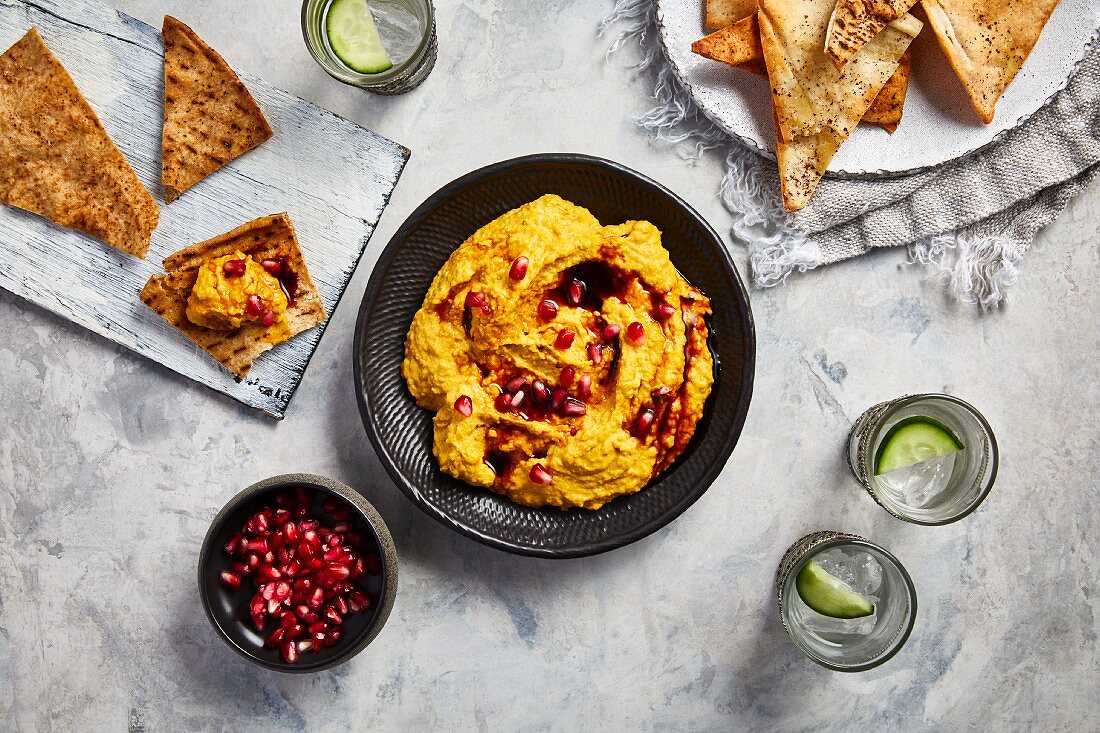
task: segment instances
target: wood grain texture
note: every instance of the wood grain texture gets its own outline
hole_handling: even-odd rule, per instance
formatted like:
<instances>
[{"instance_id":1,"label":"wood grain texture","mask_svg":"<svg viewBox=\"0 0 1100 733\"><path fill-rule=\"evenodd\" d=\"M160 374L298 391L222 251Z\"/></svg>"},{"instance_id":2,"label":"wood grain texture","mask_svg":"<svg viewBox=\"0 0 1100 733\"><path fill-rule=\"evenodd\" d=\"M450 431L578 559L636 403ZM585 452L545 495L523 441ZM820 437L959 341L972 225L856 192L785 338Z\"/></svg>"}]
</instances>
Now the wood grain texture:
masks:
<instances>
[{"instance_id":1,"label":"wood grain texture","mask_svg":"<svg viewBox=\"0 0 1100 733\"><path fill-rule=\"evenodd\" d=\"M407 160L408 149L245 73L240 75L274 128L274 138L195 185L184 198L165 206L146 261L138 261L91 238L15 208L0 206L0 286L200 383L280 419L324 330L324 324L277 346L257 361L247 379L240 381L141 302L138 295L149 276L162 272L162 259L181 248L232 229L260 216L287 211L293 220L308 267L328 312L332 313L357 264ZM161 124L163 89L163 49L159 30L90 0L0 0L0 49L7 48L34 25L68 71L144 184L161 202Z\"/></svg>"}]
</instances>

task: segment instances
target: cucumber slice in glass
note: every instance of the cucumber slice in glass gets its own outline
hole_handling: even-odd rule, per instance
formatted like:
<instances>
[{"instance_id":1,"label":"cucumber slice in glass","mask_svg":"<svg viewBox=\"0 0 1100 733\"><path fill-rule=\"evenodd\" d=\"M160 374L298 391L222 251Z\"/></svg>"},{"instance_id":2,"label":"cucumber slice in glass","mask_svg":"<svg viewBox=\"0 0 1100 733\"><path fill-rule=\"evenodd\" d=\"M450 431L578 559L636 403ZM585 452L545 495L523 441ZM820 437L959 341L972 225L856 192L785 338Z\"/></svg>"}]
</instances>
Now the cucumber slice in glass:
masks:
<instances>
[{"instance_id":1,"label":"cucumber slice in glass","mask_svg":"<svg viewBox=\"0 0 1100 733\"><path fill-rule=\"evenodd\" d=\"M365 0L334 0L329 7L326 22L326 30L329 43L338 58L351 69L360 73L368 74L379 73L392 67L393 63L382 42L369 7Z\"/></svg>"},{"instance_id":2,"label":"cucumber slice in glass","mask_svg":"<svg viewBox=\"0 0 1100 733\"><path fill-rule=\"evenodd\" d=\"M855 591L845 583L830 574L820 565L811 560L803 566L796 578L796 589L804 603L819 614L833 618L846 619L860 618L871 615L874 611L874 604L868 599Z\"/></svg>"},{"instance_id":3,"label":"cucumber slice in glass","mask_svg":"<svg viewBox=\"0 0 1100 733\"><path fill-rule=\"evenodd\" d=\"M901 420L891 428L881 442L876 457L874 474L879 475L922 462L941 458L955 452L963 450L964 446L948 428L935 420L923 417L912 417Z\"/></svg>"}]
</instances>

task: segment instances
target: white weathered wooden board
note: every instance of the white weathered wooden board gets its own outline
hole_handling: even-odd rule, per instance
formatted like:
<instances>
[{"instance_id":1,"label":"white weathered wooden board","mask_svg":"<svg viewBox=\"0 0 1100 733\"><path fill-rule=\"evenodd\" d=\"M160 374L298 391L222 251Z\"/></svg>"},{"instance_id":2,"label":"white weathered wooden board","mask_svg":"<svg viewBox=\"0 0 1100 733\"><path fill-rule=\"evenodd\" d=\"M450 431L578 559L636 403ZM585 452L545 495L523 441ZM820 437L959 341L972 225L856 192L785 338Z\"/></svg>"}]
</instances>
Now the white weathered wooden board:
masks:
<instances>
[{"instance_id":1,"label":"white weathered wooden board","mask_svg":"<svg viewBox=\"0 0 1100 733\"><path fill-rule=\"evenodd\" d=\"M272 139L202 181L170 205L164 204L160 175L161 118L163 107L163 48L159 30L90 0L0 0L0 53L35 25L97 113L106 129L161 206L161 216L146 261L135 259L91 238L15 208L0 205L0 286L192 379L280 419L322 334L323 325L277 346L257 359L247 379L240 381L141 302L137 296L149 276L162 271L162 260L177 249L229 230L258 216L287 211L293 220L309 270L330 315L334 311L407 160L408 149L247 74L240 74L275 131ZM201 34L203 18L185 19Z\"/></svg>"}]
</instances>

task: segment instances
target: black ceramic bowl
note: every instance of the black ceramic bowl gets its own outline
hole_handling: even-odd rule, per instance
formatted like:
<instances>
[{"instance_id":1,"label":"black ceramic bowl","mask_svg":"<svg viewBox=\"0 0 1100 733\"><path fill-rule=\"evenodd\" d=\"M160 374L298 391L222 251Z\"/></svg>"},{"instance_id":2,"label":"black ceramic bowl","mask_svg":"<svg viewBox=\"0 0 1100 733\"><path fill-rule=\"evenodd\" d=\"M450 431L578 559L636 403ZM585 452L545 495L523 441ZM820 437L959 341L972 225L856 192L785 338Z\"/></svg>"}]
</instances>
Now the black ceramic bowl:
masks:
<instances>
[{"instance_id":1,"label":"black ceramic bowl","mask_svg":"<svg viewBox=\"0 0 1100 733\"><path fill-rule=\"evenodd\" d=\"M309 474L287 474L266 479L246 488L230 500L214 519L203 542L198 563L198 589L203 608L213 627L234 650L255 663L276 671L300 673L323 670L344 662L358 653L374 639L386 622L394 603L398 579L397 555L389 530L375 508L357 492L342 483L323 477ZM356 581L370 596L373 605L366 611L344 617L344 637L335 645L318 652L304 652L295 664L284 663L277 650L263 648L264 635L277 627L270 622L265 633L256 632L249 618L249 603L255 591L253 581L246 577L239 590L233 591L220 582L219 575L233 559L225 552L224 547L230 536L239 531L249 517L263 506L272 504L277 493L303 485L315 491L313 514L331 528L335 522L322 508L323 499L333 496L352 509L351 524L366 540L365 552L376 552L383 559L381 576L364 576Z\"/></svg>"},{"instance_id":2,"label":"black ceramic bowl","mask_svg":"<svg viewBox=\"0 0 1100 733\"><path fill-rule=\"evenodd\" d=\"M420 206L399 229L382 254L370 280L356 326L353 360L359 407L366 430L382 462L400 489L419 507L446 526L489 546L525 555L559 558L597 554L638 540L672 521L706 491L731 453L746 418L754 376L755 334L747 293L719 236L687 203L657 183L619 164L581 154L542 154L501 162L471 173L443 187ZM675 464L640 492L613 500L598 511L525 508L483 488L470 486L442 473L432 453L432 414L417 407L400 373L407 330L438 270L452 253L473 232L496 217L550 192L588 209L605 225L646 218L658 227L675 266L712 300L711 347L717 361L716 380L705 415L690 446Z\"/></svg>"}]
</instances>

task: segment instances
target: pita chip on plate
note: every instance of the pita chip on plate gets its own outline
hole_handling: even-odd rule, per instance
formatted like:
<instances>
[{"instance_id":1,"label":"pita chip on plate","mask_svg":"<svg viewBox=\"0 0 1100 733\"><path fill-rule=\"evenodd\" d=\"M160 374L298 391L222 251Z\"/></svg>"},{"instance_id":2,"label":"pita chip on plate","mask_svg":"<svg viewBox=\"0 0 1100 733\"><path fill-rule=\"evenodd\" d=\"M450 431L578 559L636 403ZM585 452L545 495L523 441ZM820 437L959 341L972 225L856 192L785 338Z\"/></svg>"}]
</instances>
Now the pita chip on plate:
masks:
<instances>
[{"instance_id":1,"label":"pita chip on plate","mask_svg":"<svg viewBox=\"0 0 1100 733\"><path fill-rule=\"evenodd\" d=\"M108 134L64 67L47 47L34 27L0 57L0 202L38 214L62 226L81 231L133 256L144 258L160 216L159 208Z\"/></svg>"},{"instance_id":2,"label":"pita chip on plate","mask_svg":"<svg viewBox=\"0 0 1100 733\"><path fill-rule=\"evenodd\" d=\"M997 102L1032 50L1058 0L920 0L940 46L963 85L973 107L986 124L992 122Z\"/></svg>"},{"instance_id":3,"label":"pita chip on plate","mask_svg":"<svg viewBox=\"0 0 1100 733\"><path fill-rule=\"evenodd\" d=\"M190 27L170 16L165 16L162 29L165 51L164 73L165 77L164 119L162 139L162 176L166 199L170 202L205 177L269 139L273 133L258 105L236 74L216 51L207 45Z\"/></svg>"},{"instance_id":4,"label":"pita chip on plate","mask_svg":"<svg viewBox=\"0 0 1100 733\"><path fill-rule=\"evenodd\" d=\"M199 268L207 261L240 252L250 256L257 261L282 258L283 266L296 277L296 288L285 314L291 337L318 325L328 318L318 291L310 277L289 216L284 213L259 218L226 233L183 249L164 260L165 274L152 276L140 293L141 300L210 354L226 368L240 377L247 376L255 359L275 345L266 339L266 330L259 322L249 321L232 331L215 330L196 325L186 315L187 304L198 275Z\"/></svg>"},{"instance_id":5,"label":"pita chip on plate","mask_svg":"<svg viewBox=\"0 0 1100 733\"><path fill-rule=\"evenodd\" d=\"M838 68L842 67L869 41L891 22L904 16L916 2L916 0L837 0L829 20L824 47L825 52Z\"/></svg>"},{"instance_id":6,"label":"pita chip on plate","mask_svg":"<svg viewBox=\"0 0 1100 733\"><path fill-rule=\"evenodd\" d=\"M718 30L735 23L747 17L755 15L758 8L758 0L705 0L705 25L710 30Z\"/></svg>"},{"instance_id":7,"label":"pita chip on plate","mask_svg":"<svg viewBox=\"0 0 1100 733\"><path fill-rule=\"evenodd\" d=\"M768 75L760 41L758 20L755 14L695 41L692 45L693 52L710 59L729 64L742 70L762 76ZM892 133L896 130L901 121L910 72L908 51L903 61L876 98L862 120L877 125Z\"/></svg>"},{"instance_id":8,"label":"pita chip on plate","mask_svg":"<svg viewBox=\"0 0 1100 733\"><path fill-rule=\"evenodd\" d=\"M891 22L859 51L842 69L837 69L823 51L831 10L830 4L818 0L762 0L759 15L761 41L770 81L777 132L777 153L783 201L787 210L794 211L804 207L838 147L849 135L898 67L903 55L923 25L910 14Z\"/></svg>"}]
</instances>

